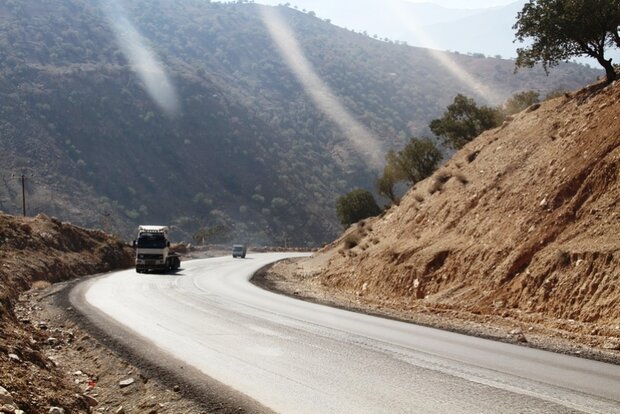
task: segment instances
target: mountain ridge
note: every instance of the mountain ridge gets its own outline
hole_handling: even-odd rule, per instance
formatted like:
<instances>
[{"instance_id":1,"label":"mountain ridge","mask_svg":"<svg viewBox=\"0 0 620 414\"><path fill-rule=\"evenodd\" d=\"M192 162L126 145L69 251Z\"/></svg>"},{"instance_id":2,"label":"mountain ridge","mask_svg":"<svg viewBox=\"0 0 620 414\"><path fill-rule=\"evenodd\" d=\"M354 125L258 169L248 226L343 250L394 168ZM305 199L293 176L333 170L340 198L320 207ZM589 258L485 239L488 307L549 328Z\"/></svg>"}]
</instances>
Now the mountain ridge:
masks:
<instances>
[{"instance_id":1,"label":"mountain ridge","mask_svg":"<svg viewBox=\"0 0 620 414\"><path fill-rule=\"evenodd\" d=\"M154 103L131 64L127 61L100 9L83 0L53 0L43 5L31 0L0 6L0 47L7 52L0 57L0 86L6 99L0 110L3 181L0 185L0 209L17 214L21 206L21 189L12 175L27 172L28 213L41 212L88 226L101 226L129 237L138 223L157 222L173 225L176 239L188 239L202 227L225 225L230 231L229 236L257 244L280 243L287 237L300 245L316 245L336 236L340 229L333 208L336 197L354 187L371 187L377 173L366 165L331 120L311 100L274 45L260 14L261 6L254 4L221 4L185 0L174 5L167 2L130 3L126 13L162 63L179 95L181 112L177 118L167 116ZM430 51L378 41L334 26L310 15L282 7L276 9L297 35L301 47L315 71L353 117L373 133L386 150L400 147L410 136L428 133L428 122L438 115L457 93L476 94L449 71L438 66ZM572 88L590 80L599 73L579 65L564 65L548 79L540 69L512 75L512 62L459 55L448 56L506 98L521 89L540 89L542 93L559 88Z\"/></svg>"}]
</instances>

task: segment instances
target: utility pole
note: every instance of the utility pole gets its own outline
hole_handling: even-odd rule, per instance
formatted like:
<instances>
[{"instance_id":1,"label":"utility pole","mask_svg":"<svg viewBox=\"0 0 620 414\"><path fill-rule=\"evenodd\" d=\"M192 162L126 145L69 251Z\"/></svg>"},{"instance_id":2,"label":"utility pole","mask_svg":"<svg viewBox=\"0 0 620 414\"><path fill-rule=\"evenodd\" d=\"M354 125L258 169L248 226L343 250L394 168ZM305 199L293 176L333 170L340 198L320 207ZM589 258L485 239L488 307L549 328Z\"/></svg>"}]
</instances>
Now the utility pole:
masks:
<instances>
[{"instance_id":1,"label":"utility pole","mask_svg":"<svg viewBox=\"0 0 620 414\"><path fill-rule=\"evenodd\" d=\"M31 178L31 176L28 176L24 173L19 174L21 175L17 175L13 174L12 177L17 178L19 179L21 183L22 193L22 211L24 218L26 215L26 197L25 193L26 179Z\"/></svg>"},{"instance_id":2,"label":"utility pole","mask_svg":"<svg viewBox=\"0 0 620 414\"><path fill-rule=\"evenodd\" d=\"M25 218L26 214L26 210L25 191L25 176L22 172L21 178L22 192L22 205L23 215Z\"/></svg>"}]
</instances>

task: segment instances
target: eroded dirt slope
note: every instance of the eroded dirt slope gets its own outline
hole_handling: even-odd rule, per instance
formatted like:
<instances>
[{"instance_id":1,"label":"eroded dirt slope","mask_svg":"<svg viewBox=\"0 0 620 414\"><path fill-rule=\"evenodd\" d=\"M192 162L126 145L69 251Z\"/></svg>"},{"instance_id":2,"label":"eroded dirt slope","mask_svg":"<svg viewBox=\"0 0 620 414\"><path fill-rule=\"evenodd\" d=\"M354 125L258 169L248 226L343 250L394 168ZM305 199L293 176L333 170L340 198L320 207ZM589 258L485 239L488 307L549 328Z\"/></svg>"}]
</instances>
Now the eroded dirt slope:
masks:
<instances>
[{"instance_id":1,"label":"eroded dirt slope","mask_svg":"<svg viewBox=\"0 0 620 414\"><path fill-rule=\"evenodd\" d=\"M483 134L460 151L431 177L410 190L399 207L394 207L381 217L353 225L340 239L318 254L326 259L320 267L298 264L300 271L328 290L356 295L362 301L400 309L414 309L420 306L470 315L494 315L524 322L546 322L548 326L587 335L589 345L620 349L620 189L620 83L604 89L593 87L534 106L515 116L501 127Z\"/></svg>"},{"instance_id":2,"label":"eroded dirt slope","mask_svg":"<svg viewBox=\"0 0 620 414\"><path fill-rule=\"evenodd\" d=\"M68 412L88 412L90 408L87 399L76 392L76 387L68 376L57 367L55 362L47 356L46 352L62 343L71 342L75 339L70 331L49 332L47 324L36 320L18 320L14 312L21 293L29 289L32 285L47 286L52 283L106 271L128 267L132 264L133 250L115 238L101 231L87 230L40 215L35 218L19 218L0 214L0 388L0 407L8 405L29 413L47 413L52 406L62 408Z\"/></svg>"}]
</instances>

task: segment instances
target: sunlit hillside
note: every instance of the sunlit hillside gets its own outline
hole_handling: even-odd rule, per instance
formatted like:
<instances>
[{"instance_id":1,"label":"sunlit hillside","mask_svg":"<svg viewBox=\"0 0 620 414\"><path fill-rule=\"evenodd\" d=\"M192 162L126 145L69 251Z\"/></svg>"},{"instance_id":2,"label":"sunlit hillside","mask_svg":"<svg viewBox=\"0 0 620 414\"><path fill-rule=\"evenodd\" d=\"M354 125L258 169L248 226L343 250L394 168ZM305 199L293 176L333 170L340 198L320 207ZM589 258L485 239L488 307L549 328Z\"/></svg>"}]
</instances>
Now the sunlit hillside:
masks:
<instances>
[{"instance_id":1,"label":"sunlit hillside","mask_svg":"<svg viewBox=\"0 0 620 414\"><path fill-rule=\"evenodd\" d=\"M86 226L96 225L128 236L137 223L164 223L172 225L177 237L187 240L201 227L224 226L219 241L240 239L255 243L319 244L331 239L341 231L333 210L336 197L356 186L372 188L378 166L388 148L399 148L410 136L428 133L427 126L459 92L497 104L517 91L536 89L543 95L557 89L573 89L595 80L599 72L577 65L563 65L547 78L542 70L513 72L513 61L439 53L381 41L342 29L312 15L282 7L268 9L255 4L221 4L195 0L127 2L127 8L104 9L87 0L24 0L0 3L0 175L0 210L13 213L21 212L21 187L15 174L26 173L28 213L42 212ZM275 41L283 28L295 34ZM289 59L295 47L304 60ZM372 142L377 148L370 153L365 142ZM356 144L362 130L367 140Z\"/></svg>"}]
</instances>

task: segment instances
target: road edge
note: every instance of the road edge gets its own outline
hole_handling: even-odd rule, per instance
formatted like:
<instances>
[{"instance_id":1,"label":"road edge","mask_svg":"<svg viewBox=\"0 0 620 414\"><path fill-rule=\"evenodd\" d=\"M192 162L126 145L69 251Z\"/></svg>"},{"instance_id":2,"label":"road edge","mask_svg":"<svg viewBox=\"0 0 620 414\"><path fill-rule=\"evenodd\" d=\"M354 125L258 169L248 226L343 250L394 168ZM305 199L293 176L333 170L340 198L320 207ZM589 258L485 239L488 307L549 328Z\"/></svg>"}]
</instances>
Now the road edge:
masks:
<instances>
[{"instance_id":1,"label":"road edge","mask_svg":"<svg viewBox=\"0 0 620 414\"><path fill-rule=\"evenodd\" d=\"M411 319L400 318L370 307L358 306L348 306L337 299L325 300L311 296L289 291L280 287L277 282L266 277L268 271L277 264L288 259L283 259L266 265L257 270L250 280L253 285L270 292L307 302L371 316L450 332L524 347L566 355L583 359L606 363L620 366L620 359L616 357L607 355L591 348L581 349L577 354L571 346L560 346L546 345L541 343L521 342L509 339L505 336L486 334L475 329L466 327L462 328L445 324L433 324Z\"/></svg>"},{"instance_id":2,"label":"road edge","mask_svg":"<svg viewBox=\"0 0 620 414\"><path fill-rule=\"evenodd\" d=\"M54 295L53 305L63 312L66 317L122 360L136 367L148 377L156 379L162 384L171 388L178 386L182 397L193 401L209 412L216 412L224 414L257 413L273 413L273 411L242 393L210 377L203 372L190 366L166 352L156 347L148 340L132 332L124 326L88 305L84 298L85 291L97 278L104 277L108 274L98 274L69 282Z\"/></svg>"}]
</instances>

